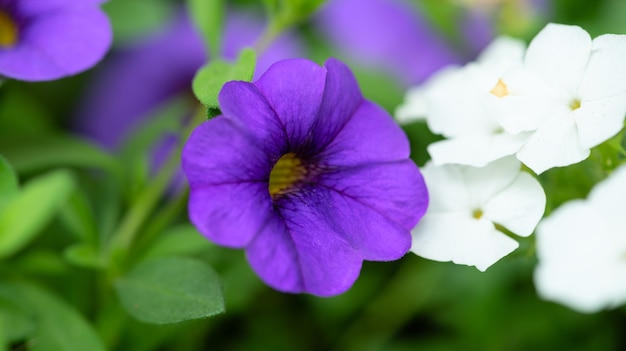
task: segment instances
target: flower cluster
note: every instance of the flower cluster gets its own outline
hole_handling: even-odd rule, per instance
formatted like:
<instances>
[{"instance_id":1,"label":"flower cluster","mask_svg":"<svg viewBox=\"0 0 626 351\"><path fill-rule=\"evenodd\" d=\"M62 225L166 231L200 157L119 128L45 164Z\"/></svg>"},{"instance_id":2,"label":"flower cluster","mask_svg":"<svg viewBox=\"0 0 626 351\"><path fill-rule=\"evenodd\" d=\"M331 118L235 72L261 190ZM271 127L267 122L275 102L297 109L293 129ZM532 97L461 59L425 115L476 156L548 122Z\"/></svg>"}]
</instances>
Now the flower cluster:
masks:
<instances>
[{"instance_id":1,"label":"flower cluster","mask_svg":"<svg viewBox=\"0 0 626 351\"><path fill-rule=\"evenodd\" d=\"M518 244L506 234L530 235L539 223L537 246L540 262L536 275L538 291L547 298L561 301L584 312L618 304L626 300L623 284L611 282L624 274L624 236L620 228L619 201L626 185L626 171L620 170L608 181L594 190L587 202L580 201L568 204L541 223L547 199L537 178L524 171L522 165L539 174L555 167L563 167L585 160L590 154L590 149L610 139L622 130L626 108L626 35L602 35L592 40L584 30L576 26L549 24L526 47L522 41L506 37L497 38L476 60L462 67L449 67L439 72L423 85L409 91L404 105L397 109L397 118L402 122L424 119L431 131L445 137L427 147L432 159L423 170L432 200L426 216L413 231L413 252L426 258L475 266L482 271L516 248ZM593 246L586 244L584 238L595 235Z\"/></svg>"}]
</instances>

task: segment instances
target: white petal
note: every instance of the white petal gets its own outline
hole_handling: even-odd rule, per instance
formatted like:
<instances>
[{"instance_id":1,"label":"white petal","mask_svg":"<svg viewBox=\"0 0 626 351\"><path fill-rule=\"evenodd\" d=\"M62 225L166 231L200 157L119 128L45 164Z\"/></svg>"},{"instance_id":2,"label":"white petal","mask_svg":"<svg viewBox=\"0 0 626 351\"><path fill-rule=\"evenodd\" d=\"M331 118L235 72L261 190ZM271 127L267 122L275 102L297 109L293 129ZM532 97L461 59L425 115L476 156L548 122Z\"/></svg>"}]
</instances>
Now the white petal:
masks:
<instances>
[{"instance_id":1,"label":"white petal","mask_svg":"<svg viewBox=\"0 0 626 351\"><path fill-rule=\"evenodd\" d=\"M506 156L515 154L527 139L530 133L522 133L515 135L504 132L496 134L483 134L469 135L440 141L433 143L428 146L428 151L434 164L438 165L447 164L457 164L468 165L476 167L482 167L495 160Z\"/></svg>"},{"instance_id":2,"label":"white petal","mask_svg":"<svg viewBox=\"0 0 626 351\"><path fill-rule=\"evenodd\" d=\"M592 101L583 100L580 107L573 112L577 127L581 146L587 148L591 148L602 143L618 133L623 128L626 111L626 93L612 98Z\"/></svg>"},{"instance_id":3,"label":"white petal","mask_svg":"<svg viewBox=\"0 0 626 351\"><path fill-rule=\"evenodd\" d=\"M502 78L507 87L508 95L501 98L492 96L490 106L495 117L506 131L515 134L525 131L533 131L537 129L545 122L557 114L569 111L572 98L553 86L542 77L527 69L519 68L508 71Z\"/></svg>"},{"instance_id":4,"label":"white petal","mask_svg":"<svg viewBox=\"0 0 626 351\"><path fill-rule=\"evenodd\" d=\"M471 206L468 191L466 187L461 168L455 165L435 166L432 162L428 162L421 170L429 193L429 201L428 212L435 212L458 211L464 211L471 214Z\"/></svg>"},{"instance_id":5,"label":"white petal","mask_svg":"<svg viewBox=\"0 0 626 351\"><path fill-rule=\"evenodd\" d=\"M484 208L484 217L495 223L499 224L516 234L522 236L527 236L531 234L544 214L546 199L543 189L537 180L527 173L520 171L518 176L514 182L490 199Z\"/></svg>"},{"instance_id":6,"label":"white petal","mask_svg":"<svg viewBox=\"0 0 626 351\"><path fill-rule=\"evenodd\" d=\"M468 74L472 66L454 71L449 70L438 78L428 90L426 95L428 112L427 121L430 130L437 134L441 134L447 137L453 137L472 133L489 132L497 128L497 124L494 118L488 114L486 103L487 92L479 90L475 79Z\"/></svg>"},{"instance_id":7,"label":"white petal","mask_svg":"<svg viewBox=\"0 0 626 351\"><path fill-rule=\"evenodd\" d=\"M579 97L589 100L602 99L615 96L626 92L626 35L607 34L598 37L593 40L593 49L585 77L581 85L579 93Z\"/></svg>"},{"instance_id":8,"label":"white petal","mask_svg":"<svg viewBox=\"0 0 626 351\"><path fill-rule=\"evenodd\" d=\"M624 202L626 198L626 165L622 165L616 170L606 179L594 187L588 197L588 202L600 213L604 214L607 222L611 222L614 227L618 228L626 228L626 216L624 214ZM626 233L623 236L624 246L626 246ZM626 232L626 229L622 231Z\"/></svg>"},{"instance_id":9,"label":"white petal","mask_svg":"<svg viewBox=\"0 0 626 351\"><path fill-rule=\"evenodd\" d=\"M522 63L526 47L525 43L520 40L505 36L500 36L490 43L481 53L477 59L477 62L490 68L496 75L500 76L507 70Z\"/></svg>"},{"instance_id":10,"label":"white petal","mask_svg":"<svg viewBox=\"0 0 626 351\"><path fill-rule=\"evenodd\" d=\"M425 120L427 115L427 100L425 95L426 91L425 86L418 86L420 87L415 87L408 90L405 97L405 102L396 109L395 114L396 120L402 124L412 123L410 122Z\"/></svg>"},{"instance_id":11,"label":"white petal","mask_svg":"<svg viewBox=\"0 0 626 351\"><path fill-rule=\"evenodd\" d=\"M479 270L484 271L491 265L517 248L518 242L495 230L491 222L484 220L477 220L469 216L454 213L438 214L431 214L427 213L412 232L413 240L411 251L422 257L439 261L451 261L457 264L476 266Z\"/></svg>"},{"instance_id":12,"label":"white petal","mask_svg":"<svg viewBox=\"0 0 626 351\"><path fill-rule=\"evenodd\" d=\"M531 169L537 174L539 174L550 168L565 166L579 162L587 158L590 153L590 149L580 146L577 129L572 112L559 115L552 118L542 125L528 140L517 154L518 159Z\"/></svg>"},{"instance_id":13,"label":"white petal","mask_svg":"<svg viewBox=\"0 0 626 351\"><path fill-rule=\"evenodd\" d=\"M535 282L538 292L543 298L561 303L583 312L594 312L606 307L613 307L626 301L626 262L623 256L626 245L614 242L608 234L614 232L616 228L607 227L604 214L596 211L583 201L573 201L558 208L552 215L541 222L537 230L537 248L539 263L535 271ZM623 228L618 228L622 237L626 234Z\"/></svg>"},{"instance_id":14,"label":"white petal","mask_svg":"<svg viewBox=\"0 0 626 351\"><path fill-rule=\"evenodd\" d=\"M544 27L530 43L526 52L525 61L526 67L543 77L553 85L563 89L573 96L577 93L588 63L591 52L592 42L588 32L577 26L555 24L551 23Z\"/></svg>"},{"instance_id":15,"label":"white petal","mask_svg":"<svg viewBox=\"0 0 626 351\"><path fill-rule=\"evenodd\" d=\"M512 184L519 174L521 166L520 162L513 157L505 157L491 163L484 167L478 168L466 166L462 166L464 178L465 184L470 194L470 201L476 207L473 209L480 209L484 211L484 206L497 194Z\"/></svg>"}]
</instances>

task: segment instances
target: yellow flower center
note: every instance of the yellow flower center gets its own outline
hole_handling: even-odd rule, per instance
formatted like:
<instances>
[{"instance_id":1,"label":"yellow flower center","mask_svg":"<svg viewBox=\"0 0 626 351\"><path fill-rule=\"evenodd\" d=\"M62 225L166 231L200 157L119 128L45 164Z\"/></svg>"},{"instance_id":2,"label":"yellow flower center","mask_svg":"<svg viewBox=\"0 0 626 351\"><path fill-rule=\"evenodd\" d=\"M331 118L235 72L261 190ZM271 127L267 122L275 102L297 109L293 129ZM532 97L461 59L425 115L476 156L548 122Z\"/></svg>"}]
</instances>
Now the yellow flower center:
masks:
<instances>
[{"instance_id":1,"label":"yellow flower center","mask_svg":"<svg viewBox=\"0 0 626 351\"><path fill-rule=\"evenodd\" d=\"M494 88L490 91L491 94L499 98L506 97L509 93L507 86L500 78Z\"/></svg>"},{"instance_id":2,"label":"yellow flower center","mask_svg":"<svg viewBox=\"0 0 626 351\"><path fill-rule=\"evenodd\" d=\"M570 109L573 111L579 109L581 106L581 101L578 99L574 99L569 105Z\"/></svg>"},{"instance_id":3,"label":"yellow flower center","mask_svg":"<svg viewBox=\"0 0 626 351\"><path fill-rule=\"evenodd\" d=\"M4 12L0 11L0 48L9 48L13 46L17 43L18 35L18 29L17 25L14 21L9 15Z\"/></svg>"},{"instance_id":4,"label":"yellow flower center","mask_svg":"<svg viewBox=\"0 0 626 351\"><path fill-rule=\"evenodd\" d=\"M273 199L278 195L282 194L296 183L304 179L306 175L307 170L301 159L297 157L294 153L287 153L280 158L274 166L270 173L269 180L269 192Z\"/></svg>"},{"instance_id":5,"label":"yellow flower center","mask_svg":"<svg viewBox=\"0 0 626 351\"><path fill-rule=\"evenodd\" d=\"M483 215L483 211L480 209L475 209L472 214L473 218L477 219L481 219Z\"/></svg>"}]
</instances>

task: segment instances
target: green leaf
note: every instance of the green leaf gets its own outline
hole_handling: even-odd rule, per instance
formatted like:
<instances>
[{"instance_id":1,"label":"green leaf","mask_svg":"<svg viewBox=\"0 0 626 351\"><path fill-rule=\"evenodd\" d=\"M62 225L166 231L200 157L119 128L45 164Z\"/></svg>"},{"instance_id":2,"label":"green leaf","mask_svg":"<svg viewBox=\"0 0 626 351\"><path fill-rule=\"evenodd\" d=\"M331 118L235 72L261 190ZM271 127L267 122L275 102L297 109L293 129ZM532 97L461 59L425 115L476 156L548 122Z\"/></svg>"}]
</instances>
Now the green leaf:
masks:
<instances>
[{"instance_id":1,"label":"green leaf","mask_svg":"<svg viewBox=\"0 0 626 351\"><path fill-rule=\"evenodd\" d=\"M253 49L244 49L240 54L235 64L218 59L212 61L200 69L194 78L192 86L195 95L208 109L219 109L218 95L223 86L226 82L234 80L245 81L251 81L254 71L256 60L256 55Z\"/></svg>"},{"instance_id":2,"label":"green leaf","mask_svg":"<svg viewBox=\"0 0 626 351\"><path fill-rule=\"evenodd\" d=\"M12 343L23 340L32 335L36 328L33 316L29 314L22 308L18 305L0 296L0 333L3 333L2 338L7 342Z\"/></svg>"},{"instance_id":3,"label":"green leaf","mask_svg":"<svg viewBox=\"0 0 626 351\"><path fill-rule=\"evenodd\" d=\"M102 260L97 249L93 245L84 243L82 244L76 244L69 247L64 251L64 256L67 261L73 264L81 267L97 269L103 268L105 264Z\"/></svg>"},{"instance_id":4,"label":"green leaf","mask_svg":"<svg viewBox=\"0 0 626 351\"><path fill-rule=\"evenodd\" d=\"M159 324L168 324L209 317L224 312L224 301L220 279L216 272L209 266L202 262L187 258L169 257L143 261L115 284L117 292L122 304L131 315L144 322Z\"/></svg>"},{"instance_id":5,"label":"green leaf","mask_svg":"<svg viewBox=\"0 0 626 351\"><path fill-rule=\"evenodd\" d=\"M0 155L0 210L6 202L7 202L18 193L18 180L11 166L5 158Z\"/></svg>"},{"instance_id":6,"label":"green leaf","mask_svg":"<svg viewBox=\"0 0 626 351\"><path fill-rule=\"evenodd\" d=\"M6 137L0 138L0 149L5 157L9 160L18 173L39 171L53 167L60 167L71 166L102 169L108 172L117 179L121 179L121 168L116 158L100 149L90 142L68 135L41 135L43 136L15 137Z\"/></svg>"},{"instance_id":7,"label":"green leaf","mask_svg":"<svg viewBox=\"0 0 626 351\"><path fill-rule=\"evenodd\" d=\"M61 210L61 218L70 231L75 235L78 240L96 243L97 239L97 227L95 215L87 197L83 192L78 189L73 192L66 204Z\"/></svg>"},{"instance_id":8,"label":"green leaf","mask_svg":"<svg viewBox=\"0 0 626 351\"><path fill-rule=\"evenodd\" d=\"M225 15L225 4L224 0L189 0L187 1L189 13L194 21L195 25L199 30L204 40L209 53L213 58L217 58L221 56L221 40Z\"/></svg>"},{"instance_id":9,"label":"green leaf","mask_svg":"<svg viewBox=\"0 0 626 351\"><path fill-rule=\"evenodd\" d=\"M86 351L106 351L104 346L96 333L85 320L81 314L57 297L35 286L22 283L14 283L12 284L0 284L0 297L4 297L20 307L31 315L36 324L36 329L29 350L38 351Z\"/></svg>"},{"instance_id":10,"label":"green leaf","mask_svg":"<svg viewBox=\"0 0 626 351\"><path fill-rule=\"evenodd\" d=\"M181 255L190 255L205 252L215 246L198 232L196 228L189 224L178 226L162 233L149 248L145 255L146 258L151 257L157 257Z\"/></svg>"},{"instance_id":11,"label":"green leaf","mask_svg":"<svg viewBox=\"0 0 626 351\"><path fill-rule=\"evenodd\" d=\"M26 184L18 196L14 197L0 212L0 258L9 256L30 242L57 212L74 189L74 180L68 171L61 170L49 173L32 180Z\"/></svg>"}]
</instances>

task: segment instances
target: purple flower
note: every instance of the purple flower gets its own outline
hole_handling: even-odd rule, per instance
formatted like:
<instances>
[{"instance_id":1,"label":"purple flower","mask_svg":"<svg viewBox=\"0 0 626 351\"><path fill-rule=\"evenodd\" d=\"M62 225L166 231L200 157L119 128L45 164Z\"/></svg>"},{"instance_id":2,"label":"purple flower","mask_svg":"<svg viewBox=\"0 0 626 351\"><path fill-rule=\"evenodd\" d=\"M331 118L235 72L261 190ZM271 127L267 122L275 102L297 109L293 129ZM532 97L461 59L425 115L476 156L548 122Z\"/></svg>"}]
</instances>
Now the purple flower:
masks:
<instances>
[{"instance_id":1,"label":"purple flower","mask_svg":"<svg viewBox=\"0 0 626 351\"><path fill-rule=\"evenodd\" d=\"M189 139L183 151L183 169L190 184L189 210L191 221L209 239L226 247L245 248L250 265L266 283L279 290L292 293L303 292L324 296L339 294L347 290L358 277L363 260L386 261L401 258L411 246L410 231L426 211L428 196L421 174L409 157L409 145L405 135L384 110L363 98L351 71L339 60L329 59L323 67L303 58L277 62L255 83L231 81L222 88L219 99L223 114L198 126Z\"/></svg>"},{"instance_id":2,"label":"purple flower","mask_svg":"<svg viewBox=\"0 0 626 351\"><path fill-rule=\"evenodd\" d=\"M105 55L112 41L112 32L108 18L99 7L103 0L0 0L0 74L11 78L28 81L39 81L56 79L81 72L93 66Z\"/></svg>"}]
</instances>

